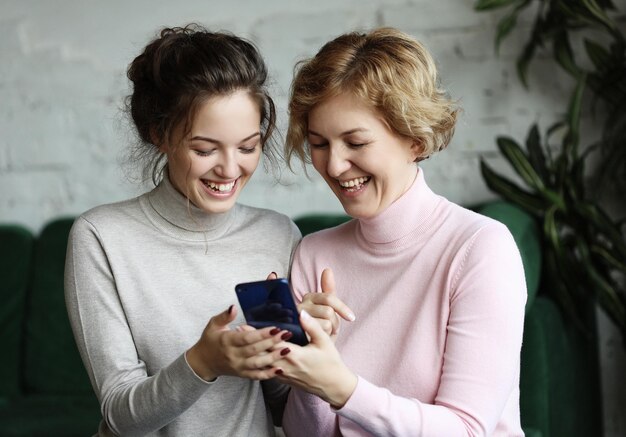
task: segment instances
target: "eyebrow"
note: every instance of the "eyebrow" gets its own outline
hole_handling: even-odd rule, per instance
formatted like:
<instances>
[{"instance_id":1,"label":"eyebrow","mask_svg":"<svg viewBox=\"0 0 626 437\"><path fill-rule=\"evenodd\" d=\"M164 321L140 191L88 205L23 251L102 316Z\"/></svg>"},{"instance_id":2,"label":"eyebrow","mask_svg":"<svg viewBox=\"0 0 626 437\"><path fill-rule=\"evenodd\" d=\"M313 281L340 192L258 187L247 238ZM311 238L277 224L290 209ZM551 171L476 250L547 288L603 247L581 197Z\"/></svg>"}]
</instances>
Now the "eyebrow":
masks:
<instances>
[{"instance_id":1,"label":"eyebrow","mask_svg":"<svg viewBox=\"0 0 626 437\"><path fill-rule=\"evenodd\" d=\"M198 135L191 138L191 141L197 140L204 141L215 144L219 145L223 143L222 142L216 139L204 136L203 136ZM243 139L239 142L239 144L243 143L257 136L261 136L261 132L256 132Z\"/></svg>"},{"instance_id":2,"label":"eyebrow","mask_svg":"<svg viewBox=\"0 0 626 437\"><path fill-rule=\"evenodd\" d=\"M354 128L356 129L351 129L347 131L342 132L340 135L341 136L349 135L354 133L361 132L369 132L369 130L365 128ZM308 130L308 134L320 137L324 136L312 130Z\"/></svg>"}]
</instances>

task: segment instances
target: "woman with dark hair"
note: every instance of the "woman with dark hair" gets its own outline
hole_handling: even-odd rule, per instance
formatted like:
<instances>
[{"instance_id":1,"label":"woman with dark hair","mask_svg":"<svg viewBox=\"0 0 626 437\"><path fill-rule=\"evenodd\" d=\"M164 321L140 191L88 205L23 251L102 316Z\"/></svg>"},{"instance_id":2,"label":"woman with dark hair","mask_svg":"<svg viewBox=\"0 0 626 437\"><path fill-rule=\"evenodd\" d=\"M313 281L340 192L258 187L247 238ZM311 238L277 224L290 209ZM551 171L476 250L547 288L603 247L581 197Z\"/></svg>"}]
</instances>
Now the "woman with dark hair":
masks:
<instances>
[{"instance_id":1,"label":"woman with dark hair","mask_svg":"<svg viewBox=\"0 0 626 437\"><path fill-rule=\"evenodd\" d=\"M311 162L354 221L304 237L294 256L291 279L294 292L300 303L302 325L312 339L307 347L290 346L291 353L275 365L280 379L296 387L290 392L282 427L288 436L521 436L519 405L519 371L526 288L520 254L506 226L457 205L431 191L419 163L447 146L455 127L457 108L440 86L434 60L422 44L396 29L384 28L365 33L346 33L327 43L315 56L300 65L292 86L287 154ZM337 307L319 302L319 295L332 295L346 303L357 317L339 328L337 315L320 324L312 318Z\"/></svg>"},{"instance_id":2,"label":"woman with dark hair","mask_svg":"<svg viewBox=\"0 0 626 437\"><path fill-rule=\"evenodd\" d=\"M258 165L262 153L271 158L271 138L276 116L273 103L266 90L267 69L253 44L231 34L210 32L198 26L164 29L129 66L128 75L133 87L128 105L139 139L136 157L157 186L151 191L131 200L94 208L81 215L74 224L69 238L65 278L67 310L78 346L104 415L97 435L222 436L274 435L274 428L266 405L275 406L280 416L287 388L269 379L274 376L273 363L289 352L287 347L267 352L292 334L274 327L255 330L235 327L244 323L234 292L236 283L265 279L267 272L287 276L292 252L301 235L288 216L235 203Z\"/></svg>"}]
</instances>

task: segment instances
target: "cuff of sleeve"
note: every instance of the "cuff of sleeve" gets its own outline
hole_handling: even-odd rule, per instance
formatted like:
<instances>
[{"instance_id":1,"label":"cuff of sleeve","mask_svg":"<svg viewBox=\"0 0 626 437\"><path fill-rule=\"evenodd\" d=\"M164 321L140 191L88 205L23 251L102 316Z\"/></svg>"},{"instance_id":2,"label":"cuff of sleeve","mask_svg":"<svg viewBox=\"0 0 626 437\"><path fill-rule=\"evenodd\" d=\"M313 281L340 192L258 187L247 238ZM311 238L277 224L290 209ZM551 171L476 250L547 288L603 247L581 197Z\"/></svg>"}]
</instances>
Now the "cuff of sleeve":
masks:
<instances>
[{"instance_id":1,"label":"cuff of sleeve","mask_svg":"<svg viewBox=\"0 0 626 437\"><path fill-rule=\"evenodd\" d=\"M358 424L368 423L370 421L374 421L383 413L380 409L384 409L384 401L387 397L388 390L377 386L357 375L358 381L355 389L351 396L343 407L339 409L332 409L336 414Z\"/></svg>"},{"instance_id":2,"label":"cuff of sleeve","mask_svg":"<svg viewBox=\"0 0 626 437\"><path fill-rule=\"evenodd\" d=\"M335 408L331 406L331 410L339 415L350 414L351 411L360 411L361 405L365 403L365 399L366 399L374 395L371 392L371 388L376 388L372 384L362 378L361 376L357 375L357 384L352 394L342 408Z\"/></svg>"},{"instance_id":3,"label":"cuff of sleeve","mask_svg":"<svg viewBox=\"0 0 626 437\"><path fill-rule=\"evenodd\" d=\"M207 381L202 378L194 372L189 363L186 356L186 352L176 360L181 367L182 374L184 374L186 382L189 384L196 385L200 387L206 387L211 385L215 383L218 378L216 378L211 381Z\"/></svg>"}]
</instances>

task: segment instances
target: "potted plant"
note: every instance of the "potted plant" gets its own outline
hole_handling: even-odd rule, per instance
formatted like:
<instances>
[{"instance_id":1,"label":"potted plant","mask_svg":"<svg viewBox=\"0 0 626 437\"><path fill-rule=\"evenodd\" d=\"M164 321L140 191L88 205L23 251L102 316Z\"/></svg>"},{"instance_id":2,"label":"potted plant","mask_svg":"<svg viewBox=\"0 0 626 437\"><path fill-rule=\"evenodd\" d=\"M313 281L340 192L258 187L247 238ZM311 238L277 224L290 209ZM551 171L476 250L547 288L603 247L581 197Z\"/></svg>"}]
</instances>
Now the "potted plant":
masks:
<instances>
[{"instance_id":1,"label":"potted plant","mask_svg":"<svg viewBox=\"0 0 626 437\"><path fill-rule=\"evenodd\" d=\"M550 127L542 139L537 124L531 127L523 147L510 137L497 137L497 147L523 181L521 186L498 174L483 160L481 164L482 174L489 188L533 214L542 224L546 263L544 267L545 277L564 311L582 328L586 329L583 316L589 309L589 300L597 302L621 332L623 341L626 347L626 293L624 285L626 270L626 246L622 230L623 220L614 220L605 212L599 192L610 188L620 196L626 195L626 44L622 33L608 14L616 9L610 0L478 0L474 7L480 11L509 8L499 22L495 38L496 49L515 26L520 13L531 6L536 6L536 14L528 40L517 61L518 76L527 87L529 66L537 51L551 45L555 62L575 78L577 85L572 92L565 119ZM591 104L602 105L600 117L604 118L601 139L596 143L581 149L579 128L581 108L585 91L592 95ZM582 68L570 45L570 35L580 36L591 29L605 33L604 44L588 39L583 40L590 67ZM590 156L594 157L594 165L590 165Z\"/></svg>"}]
</instances>

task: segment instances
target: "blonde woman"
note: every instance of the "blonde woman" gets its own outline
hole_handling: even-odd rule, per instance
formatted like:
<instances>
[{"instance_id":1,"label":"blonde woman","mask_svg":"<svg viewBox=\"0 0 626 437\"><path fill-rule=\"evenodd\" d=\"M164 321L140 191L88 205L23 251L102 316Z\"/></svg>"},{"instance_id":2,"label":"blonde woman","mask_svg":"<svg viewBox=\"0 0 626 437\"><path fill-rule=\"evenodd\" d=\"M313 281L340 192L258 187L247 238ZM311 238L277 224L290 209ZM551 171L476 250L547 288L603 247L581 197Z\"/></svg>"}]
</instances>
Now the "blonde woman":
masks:
<instances>
[{"instance_id":1,"label":"blonde woman","mask_svg":"<svg viewBox=\"0 0 626 437\"><path fill-rule=\"evenodd\" d=\"M312 340L306 347L290 346L291 351L283 360L273 363L281 380L292 385L283 423L287 436L476 436L493 435L510 437L522 435L519 410L519 370L526 288L522 263L514 240L504 225L463 208L434 193L427 184L425 174L418 163L448 146L456 122L457 108L439 87L436 67L430 54L419 42L397 30L386 28L366 33L347 33L326 44L313 58L299 65L292 87L286 155L311 162L354 221L303 238L295 254L291 276L294 292L302 305L301 321ZM319 305L319 290L344 302L356 315L355 321L330 324L315 323L325 305Z\"/></svg>"}]
</instances>

